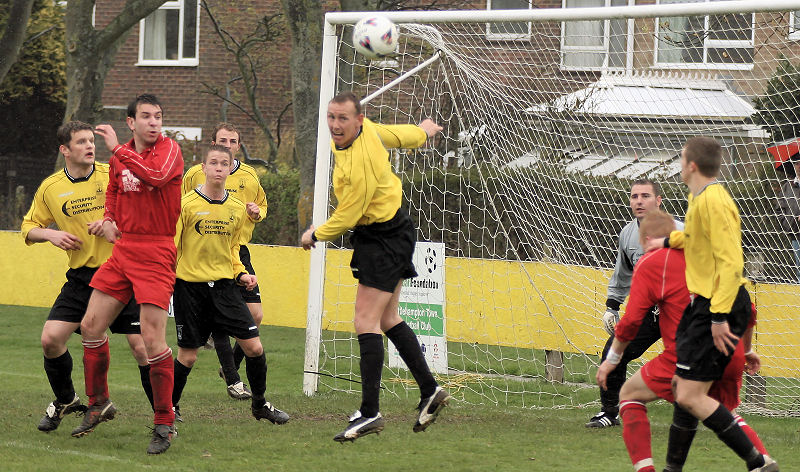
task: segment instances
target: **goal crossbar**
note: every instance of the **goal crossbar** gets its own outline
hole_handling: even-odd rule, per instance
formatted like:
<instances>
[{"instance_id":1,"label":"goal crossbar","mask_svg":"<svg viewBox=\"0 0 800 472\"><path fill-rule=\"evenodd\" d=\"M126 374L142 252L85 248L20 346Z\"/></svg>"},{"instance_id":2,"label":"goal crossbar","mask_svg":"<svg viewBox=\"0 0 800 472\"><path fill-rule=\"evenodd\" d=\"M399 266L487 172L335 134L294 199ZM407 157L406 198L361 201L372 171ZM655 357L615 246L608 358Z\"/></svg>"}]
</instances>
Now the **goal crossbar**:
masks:
<instances>
[{"instance_id":1,"label":"goal crossbar","mask_svg":"<svg viewBox=\"0 0 800 472\"><path fill-rule=\"evenodd\" d=\"M490 22L494 23L538 21L569 21L611 19L644 18L687 16L716 15L749 12L757 13L796 10L800 10L800 0L736 0L705 3L664 4L603 7L496 10L416 11L381 12L379 13L396 23L439 23L456 22L473 23ZM352 24L363 18L376 12L330 12L325 15L325 22L332 25Z\"/></svg>"}]
</instances>

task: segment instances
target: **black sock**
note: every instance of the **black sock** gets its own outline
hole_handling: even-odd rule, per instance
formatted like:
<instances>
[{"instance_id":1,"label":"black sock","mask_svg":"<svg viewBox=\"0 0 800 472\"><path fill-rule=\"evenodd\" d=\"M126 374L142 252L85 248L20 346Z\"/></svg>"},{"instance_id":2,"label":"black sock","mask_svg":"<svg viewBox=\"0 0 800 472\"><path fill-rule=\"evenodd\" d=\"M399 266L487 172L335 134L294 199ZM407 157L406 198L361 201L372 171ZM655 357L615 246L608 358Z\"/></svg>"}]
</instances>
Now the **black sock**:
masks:
<instances>
[{"instance_id":1,"label":"black sock","mask_svg":"<svg viewBox=\"0 0 800 472\"><path fill-rule=\"evenodd\" d=\"M73 361L68 349L65 353L60 356L51 359L44 357L44 368L52 390L55 395L57 401L63 404L69 404L74 400L75 392L71 377L73 366Z\"/></svg>"},{"instance_id":2,"label":"black sock","mask_svg":"<svg viewBox=\"0 0 800 472\"><path fill-rule=\"evenodd\" d=\"M681 470L687 459L692 442L697 430L698 420L687 411L676 404L674 404L673 421L670 427L666 460L666 470Z\"/></svg>"},{"instance_id":3,"label":"black sock","mask_svg":"<svg viewBox=\"0 0 800 472\"><path fill-rule=\"evenodd\" d=\"M245 358L244 352L237 342L234 344L233 350L233 354L232 356L235 367L238 370L241 365L242 360Z\"/></svg>"},{"instance_id":4,"label":"black sock","mask_svg":"<svg viewBox=\"0 0 800 472\"><path fill-rule=\"evenodd\" d=\"M153 391L150 378L150 364L143 366L138 366L140 373L141 384L150 404L155 412L154 406Z\"/></svg>"},{"instance_id":5,"label":"black sock","mask_svg":"<svg viewBox=\"0 0 800 472\"><path fill-rule=\"evenodd\" d=\"M174 383L172 397L172 405L178 405L187 381L189 375L193 367L184 366L176 357L174 361Z\"/></svg>"},{"instance_id":6,"label":"black sock","mask_svg":"<svg viewBox=\"0 0 800 472\"><path fill-rule=\"evenodd\" d=\"M238 365L234 364L234 357L229 338L226 333L212 333L212 338L214 341L215 350L223 372L224 379L227 385L231 385L241 381L238 371Z\"/></svg>"},{"instance_id":7,"label":"black sock","mask_svg":"<svg viewBox=\"0 0 800 472\"><path fill-rule=\"evenodd\" d=\"M707 418L703 422L704 425L716 433L719 438L730 448L746 462L749 470L755 469L764 465L764 461L763 457L754 446L733 417L729 410L720 404L716 410Z\"/></svg>"},{"instance_id":8,"label":"black sock","mask_svg":"<svg viewBox=\"0 0 800 472\"><path fill-rule=\"evenodd\" d=\"M264 406L265 399L267 366L264 352L260 356L252 357L245 357L246 371L252 394L252 406L258 408Z\"/></svg>"},{"instance_id":9,"label":"black sock","mask_svg":"<svg viewBox=\"0 0 800 472\"><path fill-rule=\"evenodd\" d=\"M408 325L403 321L386 331L386 335L394 345L401 357L408 367L418 385L419 385L421 397L426 398L433 394L438 384L432 375L425 359L418 340L412 329Z\"/></svg>"},{"instance_id":10,"label":"black sock","mask_svg":"<svg viewBox=\"0 0 800 472\"><path fill-rule=\"evenodd\" d=\"M381 375L384 359L384 352L383 339L382 335L374 333L365 333L358 335L358 339L360 348L360 369L362 381L362 401L360 409L362 416L367 417L375 417L379 411L379 398Z\"/></svg>"}]
</instances>

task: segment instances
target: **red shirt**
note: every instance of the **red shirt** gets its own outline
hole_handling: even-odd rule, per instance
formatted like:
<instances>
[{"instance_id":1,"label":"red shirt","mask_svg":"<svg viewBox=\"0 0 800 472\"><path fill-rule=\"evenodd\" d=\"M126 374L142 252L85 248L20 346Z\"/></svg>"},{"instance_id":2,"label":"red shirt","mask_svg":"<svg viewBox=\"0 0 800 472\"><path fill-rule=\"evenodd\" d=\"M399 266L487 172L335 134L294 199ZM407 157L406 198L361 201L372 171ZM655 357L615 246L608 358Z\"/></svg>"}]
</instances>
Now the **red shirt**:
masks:
<instances>
[{"instance_id":1,"label":"red shirt","mask_svg":"<svg viewBox=\"0 0 800 472\"><path fill-rule=\"evenodd\" d=\"M664 346L663 356L674 364L677 360L675 341L676 332L684 311L690 300L685 278L686 266L683 250L665 248L644 254L638 261L634 269L629 298L625 314L616 326L615 337L624 343L634 340L644 318L652 307L657 305L659 309L659 325Z\"/></svg>"},{"instance_id":2,"label":"red shirt","mask_svg":"<svg viewBox=\"0 0 800 472\"><path fill-rule=\"evenodd\" d=\"M179 144L160 134L153 146L144 149L141 154L136 152L133 139L124 145L117 145L110 160L110 175L106 195L105 216L115 221L122 234L128 233L156 236L175 236L176 225L180 212L181 186L183 169L183 159Z\"/></svg>"}]
</instances>

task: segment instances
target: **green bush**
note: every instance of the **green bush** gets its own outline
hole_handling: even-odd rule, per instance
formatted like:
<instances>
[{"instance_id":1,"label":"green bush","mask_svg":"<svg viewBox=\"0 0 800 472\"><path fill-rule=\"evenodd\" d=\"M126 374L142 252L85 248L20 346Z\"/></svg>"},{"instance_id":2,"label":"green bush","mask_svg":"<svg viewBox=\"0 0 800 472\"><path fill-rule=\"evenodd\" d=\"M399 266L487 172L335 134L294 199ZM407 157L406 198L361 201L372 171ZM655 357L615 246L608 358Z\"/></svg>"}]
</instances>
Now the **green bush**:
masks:
<instances>
[{"instance_id":1,"label":"green bush","mask_svg":"<svg viewBox=\"0 0 800 472\"><path fill-rule=\"evenodd\" d=\"M453 169L427 169L423 172L410 170L404 174L404 195L409 211L419 228L418 239L445 243L448 256L518 260L547 261L608 269L614 265L619 231L633 218L628 203L631 181L614 177L600 177L566 171L558 163L541 162L530 167L519 169L499 168L489 164ZM754 168L749 174L725 184L741 211L743 247L746 259L757 253L765 262L754 277L758 280L781 281L792 279L792 255L785 234L780 230L774 208L774 173L768 163ZM682 220L686 214L688 189L675 179L662 183L663 209Z\"/></svg>"},{"instance_id":2,"label":"green bush","mask_svg":"<svg viewBox=\"0 0 800 472\"><path fill-rule=\"evenodd\" d=\"M298 244L298 232L297 203L299 196L299 170L279 165L275 172L267 172L261 176L261 184L265 191L268 203L268 210L266 218L261 222L256 224L252 240L252 243L294 246Z\"/></svg>"},{"instance_id":3,"label":"green bush","mask_svg":"<svg viewBox=\"0 0 800 472\"><path fill-rule=\"evenodd\" d=\"M800 105L800 66L794 65L786 58L782 56L774 73L767 83L766 89L763 95L756 97L753 101L754 106L759 112L753 116L754 123L761 125L770 133L774 142L780 142L791 138L800 137L800 119L798 112Z\"/></svg>"}]
</instances>

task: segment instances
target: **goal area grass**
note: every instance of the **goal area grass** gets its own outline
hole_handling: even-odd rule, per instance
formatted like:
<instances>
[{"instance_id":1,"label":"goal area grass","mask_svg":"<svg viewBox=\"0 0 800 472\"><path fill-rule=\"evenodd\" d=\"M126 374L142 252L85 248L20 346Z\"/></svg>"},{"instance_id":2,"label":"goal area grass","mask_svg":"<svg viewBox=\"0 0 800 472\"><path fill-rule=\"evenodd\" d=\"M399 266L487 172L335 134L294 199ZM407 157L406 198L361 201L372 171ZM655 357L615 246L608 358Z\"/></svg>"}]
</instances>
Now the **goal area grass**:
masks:
<instances>
[{"instance_id":1,"label":"goal area grass","mask_svg":"<svg viewBox=\"0 0 800 472\"><path fill-rule=\"evenodd\" d=\"M536 408L496 405L488 401L466 403L453 401L426 433L413 433L417 390L402 394L381 394L381 410L387 421L384 432L341 445L331 440L346 424L348 415L358 408L360 395L322 389L314 398L302 394L304 331L299 329L262 325L261 336L268 362L267 399L292 417L287 425L278 426L251 418L249 401L230 400L217 373L218 365L214 351L201 350L180 404L185 422L177 424L178 435L165 455L149 457L145 452L149 439L152 413L140 385L138 369L123 336L111 335L110 395L119 412L115 420L99 425L94 432L83 438L72 438L69 433L81 420L72 414L64 419L56 432L42 433L35 427L53 397L42 366L40 334L49 309L0 305L0 358L5 360L0 371L4 406L0 421L0 469L9 471L72 470L114 471L118 470L211 471L227 470L312 471L367 470L529 470L610 471L632 470L621 436L622 429L588 430L582 426L597 408L593 405L583 408ZM795 446L800 438L796 418L746 417L784 470L800 470L800 453ZM720 471L741 470L742 462L707 430L700 427L685 470ZM655 465L662 467L672 409L662 402L650 406ZM74 361L73 383L85 403L80 337L74 334L68 345ZM174 322L169 320L167 341L177 352ZM591 401L592 389L587 389L587 398Z\"/></svg>"}]
</instances>

